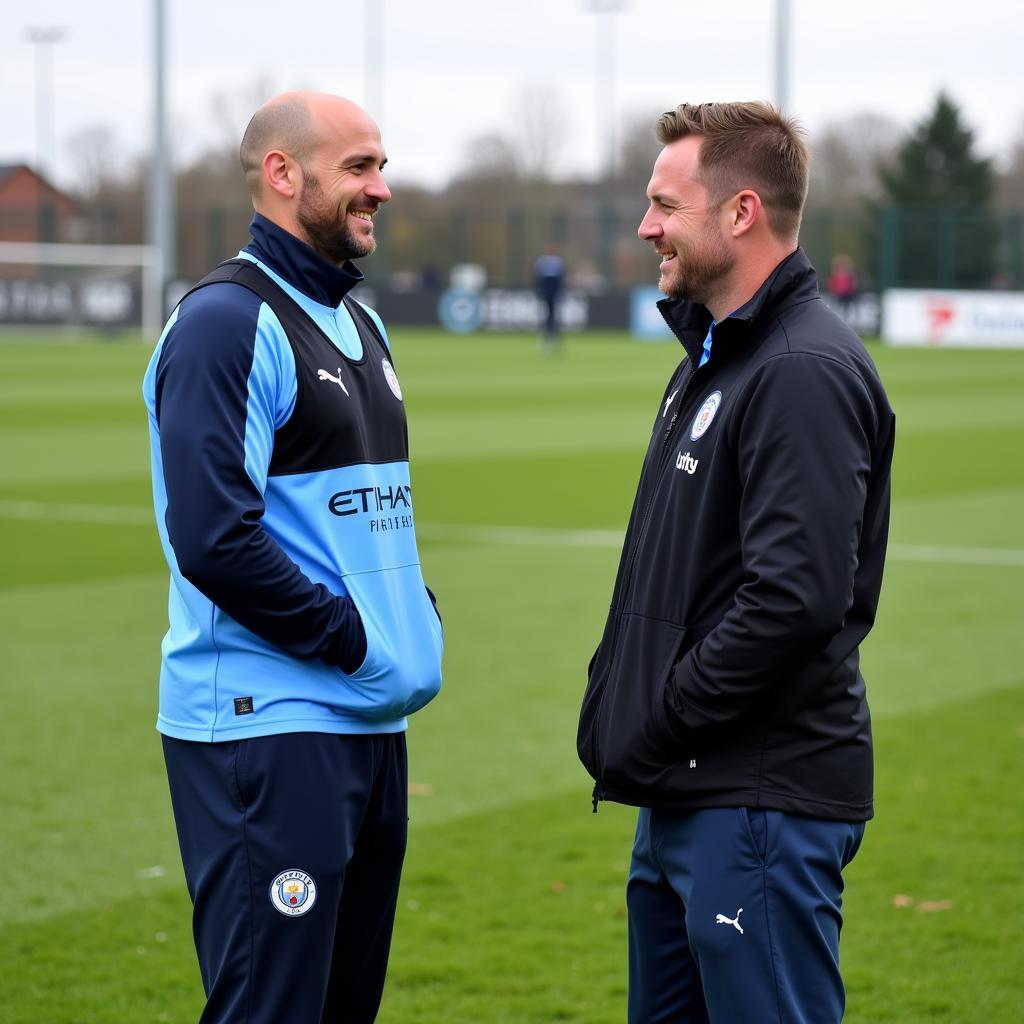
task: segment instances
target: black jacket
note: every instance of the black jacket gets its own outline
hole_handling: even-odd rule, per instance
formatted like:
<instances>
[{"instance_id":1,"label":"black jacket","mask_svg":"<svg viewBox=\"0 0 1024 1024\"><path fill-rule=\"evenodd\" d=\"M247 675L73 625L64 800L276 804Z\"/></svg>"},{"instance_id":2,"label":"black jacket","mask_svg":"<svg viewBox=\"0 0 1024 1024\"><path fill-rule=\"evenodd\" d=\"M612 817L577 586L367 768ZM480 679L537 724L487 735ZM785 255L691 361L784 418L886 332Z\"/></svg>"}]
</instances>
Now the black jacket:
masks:
<instances>
[{"instance_id":1,"label":"black jacket","mask_svg":"<svg viewBox=\"0 0 1024 1024\"><path fill-rule=\"evenodd\" d=\"M872 752L870 720L857 648L872 626L879 596L888 529L894 416L872 361L859 338L820 301L815 272L800 249L781 263L750 301L715 327L711 361L694 370L711 318L705 307L667 299L658 306L687 351L658 410L627 532L605 631L590 667L578 733L578 755L596 781L594 798L645 806L690 809L727 806L765 807L822 818L859 821L872 817Z\"/></svg>"}]
</instances>

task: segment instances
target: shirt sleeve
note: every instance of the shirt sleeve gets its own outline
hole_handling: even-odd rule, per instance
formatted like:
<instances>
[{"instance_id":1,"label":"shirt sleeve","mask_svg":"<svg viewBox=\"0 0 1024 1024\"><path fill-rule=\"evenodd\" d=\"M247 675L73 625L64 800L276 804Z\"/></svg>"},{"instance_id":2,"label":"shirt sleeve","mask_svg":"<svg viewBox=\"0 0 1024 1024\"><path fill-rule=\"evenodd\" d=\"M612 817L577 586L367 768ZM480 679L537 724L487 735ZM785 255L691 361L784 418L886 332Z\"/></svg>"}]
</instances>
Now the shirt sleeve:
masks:
<instances>
[{"instance_id":1,"label":"shirt sleeve","mask_svg":"<svg viewBox=\"0 0 1024 1024\"><path fill-rule=\"evenodd\" d=\"M263 527L264 495L274 432L287 418L294 400L294 386L282 365L285 340L267 324L260 298L240 285L224 283L207 286L186 298L166 338L156 373L155 404L167 504L166 531L182 576L229 616L260 637L298 659L320 659L350 673L359 667L366 654L366 636L357 610L349 597L336 595L310 580Z\"/></svg>"},{"instance_id":2,"label":"shirt sleeve","mask_svg":"<svg viewBox=\"0 0 1024 1024\"><path fill-rule=\"evenodd\" d=\"M857 557L878 417L869 393L855 371L833 360L815 355L789 354L766 362L748 393L737 400L746 405L735 438L741 491L739 518L743 579L731 606L717 626L682 658L672 675L667 696L669 709L683 726L691 729L724 724L749 710L757 697L823 650L841 629L853 599Z\"/></svg>"}]
</instances>

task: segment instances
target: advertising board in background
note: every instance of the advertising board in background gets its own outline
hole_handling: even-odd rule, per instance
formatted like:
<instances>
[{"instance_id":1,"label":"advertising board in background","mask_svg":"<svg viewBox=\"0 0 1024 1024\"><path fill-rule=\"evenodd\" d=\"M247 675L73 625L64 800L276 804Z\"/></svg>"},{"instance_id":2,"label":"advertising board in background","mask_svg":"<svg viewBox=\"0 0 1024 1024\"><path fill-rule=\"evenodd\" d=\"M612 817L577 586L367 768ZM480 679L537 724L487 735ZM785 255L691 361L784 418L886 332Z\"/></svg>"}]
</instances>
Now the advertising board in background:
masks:
<instances>
[{"instance_id":1,"label":"advertising board in background","mask_svg":"<svg viewBox=\"0 0 1024 1024\"><path fill-rule=\"evenodd\" d=\"M534 292L522 289L488 288L480 291L464 288L450 288L440 295L437 310L437 319L446 330L456 333L533 331L542 323L545 315L543 303ZM568 290L556 302L556 314L560 328L564 331L580 331L590 326L588 297L586 293Z\"/></svg>"},{"instance_id":2,"label":"advertising board in background","mask_svg":"<svg viewBox=\"0 0 1024 1024\"><path fill-rule=\"evenodd\" d=\"M1 277L0 282L0 323L7 324L47 326L84 325L114 329L135 326L140 322L141 290L138 281L128 277L111 277L63 279Z\"/></svg>"},{"instance_id":3,"label":"advertising board in background","mask_svg":"<svg viewBox=\"0 0 1024 1024\"><path fill-rule=\"evenodd\" d=\"M883 339L886 344L897 346L922 346L1024 348L1024 292L930 290L892 289L884 292L882 309Z\"/></svg>"},{"instance_id":4,"label":"advertising board in background","mask_svg":"<svg viewBox=\"0 0 1024 1024\"><path fill-rule=\"evenodd\" d=\"M657 303L666 297L656 286L640 286L632 289L630 293L630 333L635 339L645 341L662 341L671 340L675 337L657 307Z\"/></svg>"},{"instance_id":5,"label":"advertising board in background","mask_svg":"<svg viewBox=\"0 0 1024 1024\"><path fill-rule=\"evenodd\" d=\"M635 339L646 341L670 340L674 337L657 306L657 302L666 296L655 286L644 286L632 289L630 296L630 332ZM877 293L862 292L847 302L839 302L826 295L822 296L823 300L855 331L862 337L877 337L880 332L880 299Z\"/></svg>"},{"instance_id":6,"label":"advertising board in background","mask_svg":"<svg viewBox=\"0 0 1024 1024\"><path fill-rule=\"evenodd\" d=\"M881 307L880 296L873 292L861 292L845 302L835 299L827 293L822 294L823 301L853 329L861 338L877 338L881 330Z\"/></svg>"}]
</instances>

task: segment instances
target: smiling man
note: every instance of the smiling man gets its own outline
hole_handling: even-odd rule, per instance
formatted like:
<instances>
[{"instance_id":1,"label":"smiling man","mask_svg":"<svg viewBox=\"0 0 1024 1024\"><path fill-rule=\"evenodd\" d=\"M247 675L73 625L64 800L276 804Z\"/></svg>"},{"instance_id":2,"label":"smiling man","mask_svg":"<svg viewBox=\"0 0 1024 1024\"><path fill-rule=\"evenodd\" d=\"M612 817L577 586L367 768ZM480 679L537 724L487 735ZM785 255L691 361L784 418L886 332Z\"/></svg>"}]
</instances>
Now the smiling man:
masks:
<instances>
[{"instance_id":1,"label":"smiling man","mask_svg":"<svg viewBox=\"0 0 1024 1024\"><path fill-rule=\"evenodd\" d=\"M602 641L592 660L578 731L578 753L595 780L594 796L640 807L627 891L629 918L629 1019L632 1024L833 1024L842 1018L845 998L838 962L843 869L858 849L872 806L872 732L857 649L874 622L886 548L895 417L864 344L819 299L816 276L796 240L808 181L808 154L796 125L766 103L683 104L657 121L661 150L648 189L649 208L638 231L660 257L661 312L686 351L657 408Z\"/></svg>"},{"instance_id":2,"label":"smiling man","mask_svg":"<svg viewBox=\"0 0 1024 1024\"><path fill-rule=\"evenodd\" d=\"M194 934L207 1001L202 1024L367 1023L375 1020L383 988L407 832L406 723L440 688L441 622L421 575L415 539L403 394L380 319L347 294L363 277L352 261L375 251L374 216L391 195L381 173L387 161L378 129L365 112L344 98L314 93L286 93L256 111L239 152L255 209L249 245L193 288L171 315L153 355L143 386L150 422L154 498L158 528L171 575L168 631L163 642L158 719L186 880L194 906Z\"/></svg>"}]
</instances>

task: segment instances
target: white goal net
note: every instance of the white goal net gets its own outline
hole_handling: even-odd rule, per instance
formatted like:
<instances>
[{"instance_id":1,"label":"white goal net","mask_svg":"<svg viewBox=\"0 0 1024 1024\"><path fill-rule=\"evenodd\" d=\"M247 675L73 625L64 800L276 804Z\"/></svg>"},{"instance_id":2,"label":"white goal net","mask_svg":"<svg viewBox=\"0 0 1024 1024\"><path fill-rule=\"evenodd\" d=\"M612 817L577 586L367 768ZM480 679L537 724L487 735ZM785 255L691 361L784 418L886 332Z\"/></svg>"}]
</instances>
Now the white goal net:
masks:
<instances>
[{"instance_id":1,"label":"white goal net","mask_svg":"<svg viewBox=\"0 0 1024 1024\"><path fill-rule=\"evenodd\" d=\"M148 246L0 242L0 326L103 331L139 330L154 340L163 326L160 255L156 247Z\"/></svg>"}]
</instances>

